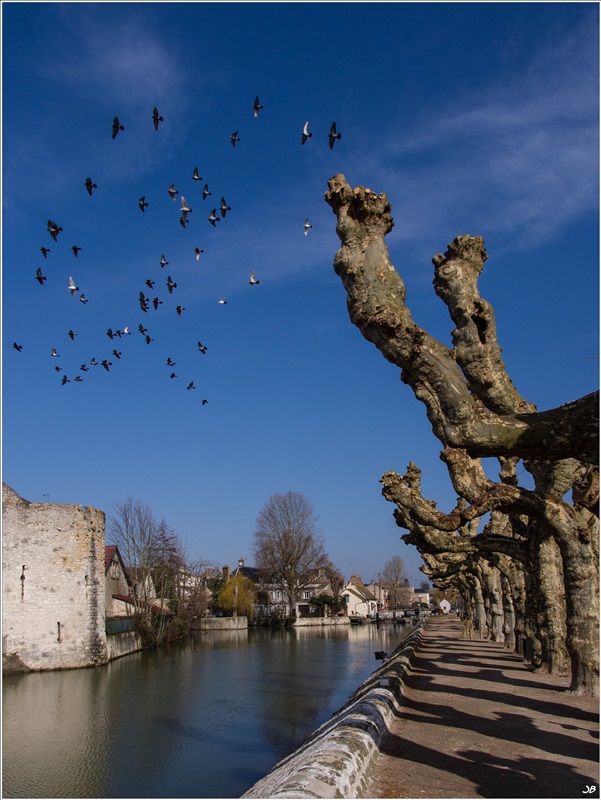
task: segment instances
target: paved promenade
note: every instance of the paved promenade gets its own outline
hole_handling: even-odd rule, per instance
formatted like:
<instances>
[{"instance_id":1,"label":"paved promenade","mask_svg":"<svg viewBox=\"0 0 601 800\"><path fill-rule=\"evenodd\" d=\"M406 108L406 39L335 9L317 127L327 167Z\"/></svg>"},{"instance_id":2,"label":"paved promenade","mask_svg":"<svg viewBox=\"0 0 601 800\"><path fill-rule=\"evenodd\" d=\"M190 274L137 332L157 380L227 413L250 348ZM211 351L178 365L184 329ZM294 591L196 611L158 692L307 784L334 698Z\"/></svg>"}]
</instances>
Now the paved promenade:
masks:
<instances>
[{"instance_id":1,"label":"paved promenade","mask_svg":"<svg viewBox=\"0 0 601 800\"><path fill-rule=\"evenodd\" d=\"M366 798L564 798L599 797L598 701L566 694L567 679L531 672L518 656L489 641L461 639L461 623L454 617L431 617L425 628L423 638L412 660L402 707L371 766Z\"/></svg>"}]
</instances>

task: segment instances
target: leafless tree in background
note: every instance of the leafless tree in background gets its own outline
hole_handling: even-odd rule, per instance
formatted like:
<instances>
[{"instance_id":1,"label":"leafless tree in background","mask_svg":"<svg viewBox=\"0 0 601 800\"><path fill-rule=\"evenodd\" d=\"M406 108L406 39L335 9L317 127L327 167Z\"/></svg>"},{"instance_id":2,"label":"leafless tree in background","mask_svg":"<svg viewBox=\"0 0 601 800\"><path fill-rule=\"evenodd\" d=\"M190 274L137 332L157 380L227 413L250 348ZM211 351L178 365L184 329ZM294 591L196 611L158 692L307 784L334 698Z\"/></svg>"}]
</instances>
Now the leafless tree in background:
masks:
<instances>
[{"instance_id":1,"label":"leafless tree in background","mask_svg":"<svg viewBox=\"0 0 601 800\"><path fill-rule=\"evenodd\" d=\"M317 517L307 497L300 493L290 491L285 494L277 493L271 496L257 517L254 539L254 556L256 565L262 573L266 581L279 588L288 599L289 614L297 616L298 591L309 574L330 563L317 528Z\"/></svg>"},{"instance_id":2,"label":"leafless tree in background","mask_svg":"<svg viewBox=\"0 0 601 800\"><path fill-rule=\"evenodd\" d=\"M403 592L407 578L407 573L405 564L403 560L400 556L396 555L390 558L385 564L382 573L382 577L388 588L388 602L389 608L393 610L407 605L406 598L407 591Z\"/></svg>"}]
</instances>

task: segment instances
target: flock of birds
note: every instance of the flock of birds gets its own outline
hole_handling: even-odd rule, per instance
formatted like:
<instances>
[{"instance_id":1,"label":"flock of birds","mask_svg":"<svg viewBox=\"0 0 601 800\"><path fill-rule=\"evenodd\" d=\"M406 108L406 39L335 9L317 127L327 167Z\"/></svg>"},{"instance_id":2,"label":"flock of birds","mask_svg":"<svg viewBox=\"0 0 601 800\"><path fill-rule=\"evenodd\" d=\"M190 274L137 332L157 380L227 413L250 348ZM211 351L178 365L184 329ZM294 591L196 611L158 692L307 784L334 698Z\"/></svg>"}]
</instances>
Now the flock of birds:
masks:
<instances>
[{"instance_id":1,"label":"flock of birds","mask_svg":"<svg viewBox=\"0 0 601 800\"><path fill-rule=\"evenodd\" d=\"M82 382L90 367L103 367L108 373L113 365L111 358L120 360L124 353L114 346L111 354L99 360L93 357L79 367L79 374L74 377L74 382ZM156 312L163 303L158 294L151 299L156 281L148 277L145 282L146 289L140 290L138 300L140 311L147 313L151 305ZM189 215L194 211L173 182L166 191L175 203L179 195L181 207L179 223L185 229L189 222ZM215 206L210 212L207 220L214 228L232 209L222 196L219 207ZM73 297L77 295L80 302L86 306L88 300L73 278L69 276L67 287ZM106 334L111 341L131 335L130 326L119 328L108 328ZM64 229L50 218L47 223L47 232L55 243ZM333 121L328 136L330 150L341 137ZM126 128L115 115L112 126L112 139L116 138ZM152 114L152 122L156 132L164 119L155 105ZM313 136L307 120L301 131L301 146ZM148 345L155 340L148 334L148 329L140 322L137 329ZM86 177L84 185L90 197L98 187L91 177ZM42 287L48 279L42 268L38 266L35 278ZM178 285L169 274L165 285L171 296ZM263 108L257 95L252 106L255 120ZM138 207L143 214L149 205L145 195L139 198ZM229 136L232 147L241 141L236 130ZM260 285L254 270L247 281L252 286ZM205 182L202 192L203 201L213 195ZM203 181L195 165L191 179L196 182ZM308 217L304 221L303 231L306 236L312 227ZM41 245L40 250L44 259L48 258L51 248ZM204 356L208 348L198 340L197 351ZM194 249L195 259L199 260L204 251L198 245ZM162 270L169 264L163 252L159 263ZM74 244L70 248L77 259L82 248ZM61 357L56 347L52 347L50 357L54 359ZM175 308L177 315L181 317L186 308L178 304ZM73 342L78 334L70 328L66 333ZM63 386L72 380L64 373L60 379ZM23 351L23 345L14 341L13 348L18 352ZM186 386L187 391L197 389L192 379ZM167 367L173 368L177 364L169 357L166 362ZM228 305L224 296L219 298L219 304ZM57 373L65 372L61 366L53 367ZM171 380L178 377L173 370L169 376ZM209 399L203 398L202 405L206 405Z\"/></svg>"}]
</instances>

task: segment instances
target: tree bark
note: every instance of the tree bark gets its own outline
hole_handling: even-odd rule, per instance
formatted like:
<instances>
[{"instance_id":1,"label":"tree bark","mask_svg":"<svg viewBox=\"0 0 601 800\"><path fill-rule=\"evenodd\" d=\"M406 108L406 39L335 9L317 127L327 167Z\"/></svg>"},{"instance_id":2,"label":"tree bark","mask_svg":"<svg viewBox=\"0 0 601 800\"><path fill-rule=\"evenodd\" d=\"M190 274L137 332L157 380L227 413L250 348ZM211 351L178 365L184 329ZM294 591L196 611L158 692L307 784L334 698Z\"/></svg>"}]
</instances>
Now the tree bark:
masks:
<instances>
[{"instance_id":1,"label":"tree bark","mask_svg":"<svg viewBox=\"0 0 601 800\"><path fill-rule=\"evenodd\" d=\"M493 308L479 295L478 280L487 257L481 237L456 237L443 255L434 256L435 289L447 306L455 325L452 350L442 345L414 322L407 306L404 282L391 264L384 238L394 225L386 196L361 187L352 190L342 174L330 179L326 200L337 216L337 232L342 245L333 264L345 287L350 319L390 362L400 367L402 379L425 406L432 429L444 448L441 454L457 494L468 502L443 515L415 489L410 469L404 479L389 471L382 479L384 495L397 505L396 520L414 536L426 530L453 533L490 511L526 516L553 536L560 548L567 601L568 644L572 666L572 692L591 693L598 690L598 643L595 625L598 620L598 469L584 468L577 461L598 465L598 392L542 413L518 394L507 374L498 343ZM546 604L551 618L540 631L544 657L554 670L559 661L557 641L562 639L552 602ZM476 625L483 625L482 585L476 571L465 576L476 603ZM502 459L501 481L495 484L487 478L478 459L486 455ZM537 483L536 491L519 488L514 463L521 457ZM500 553L506 553L511 537L494 537ZM541 563L535 565L534 583L540 586L549 577L540 572ZM575 507L562 498L573 483Z\"/></svg>"},{"instance_id":2,"label":"tree bark","mask_svg":"<svg viewBox=\"0 0 601 800\"><path fill-rule=\"evenodd\" d=\"M334 268L343 281L350 318L366 338L377 346L385 358L402 369L402 380L411 386L417 398L424 403L434 432L443 445L464 449L474 457L502 455L546 459L576 458L598 464L599 450L598 425L598 392L541 414L519 396L505 372L496 340L493 311L480 296L469 297L486 258L482 238L466 236L455 239L444 256L435 256L437 290L456 317L454 350L445 347L415 323L405 302L406 290L403 281L390 262L384 238L394 225L387 196L361 187L352 189L343 175L336 175L329 182L325 199L337 216L336 229L342 245L335 257ZM511 414L503 410L512 406ZM470 280L463 286L466 274Z\"/></svg>"}]
</instances>

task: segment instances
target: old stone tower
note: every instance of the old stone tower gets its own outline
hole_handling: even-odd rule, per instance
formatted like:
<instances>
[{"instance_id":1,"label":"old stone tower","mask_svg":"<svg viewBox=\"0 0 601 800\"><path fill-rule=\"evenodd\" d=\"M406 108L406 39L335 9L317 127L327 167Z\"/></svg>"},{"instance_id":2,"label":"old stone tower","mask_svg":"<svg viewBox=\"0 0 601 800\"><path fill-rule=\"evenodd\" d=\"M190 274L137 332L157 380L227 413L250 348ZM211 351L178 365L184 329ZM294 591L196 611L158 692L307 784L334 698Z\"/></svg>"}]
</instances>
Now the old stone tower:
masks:
<instances>
[{"instance_id":1,"label":"old stone tower","mask_svg":"<svg viewBox=\"0 0 601 800\"><path fill-rule=\"evenodd\" d=\"M3 654L15 654L30 669L54 669L90 666L106 662L104 562L105 532L105 513L92 507L28 502L3 483L2 536L2 614Z\"/></svg>"}]
</instances>

